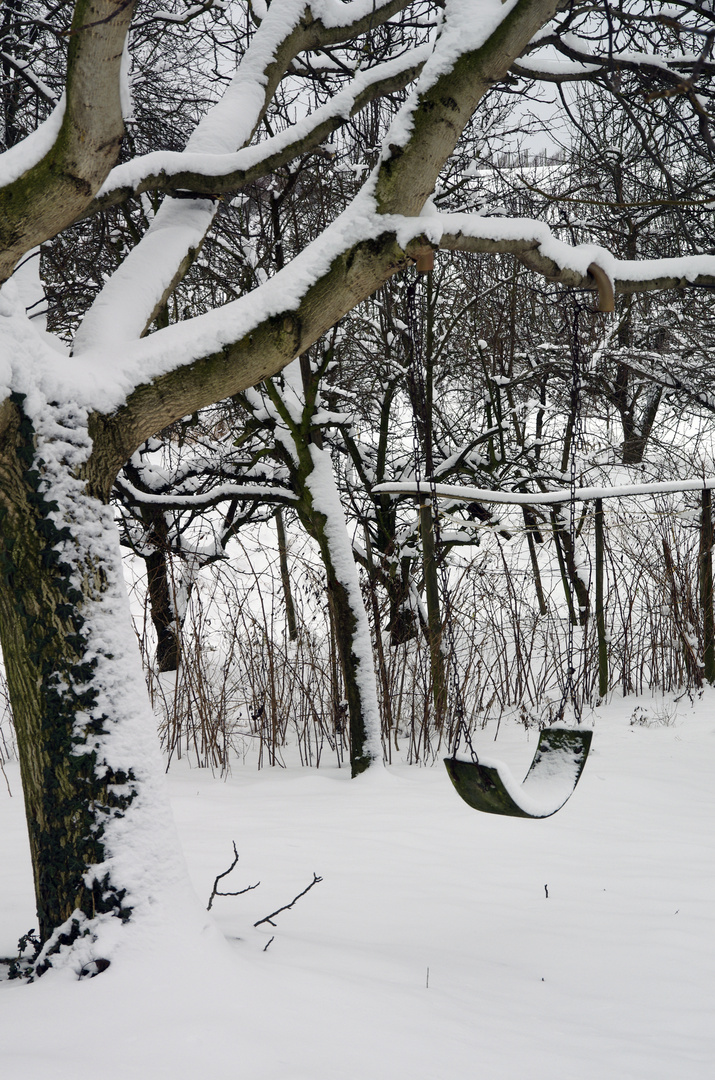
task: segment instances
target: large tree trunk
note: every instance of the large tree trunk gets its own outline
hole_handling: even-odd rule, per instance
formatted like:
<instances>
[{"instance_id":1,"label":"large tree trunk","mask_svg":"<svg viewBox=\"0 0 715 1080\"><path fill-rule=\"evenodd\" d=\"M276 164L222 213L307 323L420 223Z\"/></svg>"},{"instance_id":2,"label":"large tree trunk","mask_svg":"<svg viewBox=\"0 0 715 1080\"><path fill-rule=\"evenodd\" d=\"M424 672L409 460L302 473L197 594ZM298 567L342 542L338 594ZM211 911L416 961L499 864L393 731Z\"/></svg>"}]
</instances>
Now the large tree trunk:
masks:
<instances>
[{"instance_id":1,"label":"large tree trunk","mask_svg":"<svg viewBox=\"0 0 715 1080\"><path fill-rule=\"evenodd\" d=\"M126 921L135 909L155 902L158 888L172 886L184 873L167 809L157 794L158 748L132 634L117 535L110 508L89 493L79 474L92 445L77 409L48 408L48 421L39 432L23 411L23 399L17 395L5 407L0 451L2 570L0 577L0 632L15 723L28 824L41 941L45 944L36 970L41 971L69 953L65 947L81 940L81 957L107 960L101 927Z\"/></svg>"}]
</instances>

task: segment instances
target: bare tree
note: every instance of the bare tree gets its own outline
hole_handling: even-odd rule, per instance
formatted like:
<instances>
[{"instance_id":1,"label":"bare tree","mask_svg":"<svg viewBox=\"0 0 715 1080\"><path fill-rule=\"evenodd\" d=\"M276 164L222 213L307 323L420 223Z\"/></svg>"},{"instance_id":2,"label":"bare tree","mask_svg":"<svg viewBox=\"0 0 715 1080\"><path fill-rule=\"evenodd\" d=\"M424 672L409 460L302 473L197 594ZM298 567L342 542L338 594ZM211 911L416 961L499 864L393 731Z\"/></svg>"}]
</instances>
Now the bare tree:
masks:
<instances>
[{"instance_id":1,"label":"bare tree","mask_svg":"<svg viewBox=\"0 0 715 1080\"><path fill-rule=\"evenodd\" d=\"M44 123L0 157L0 308L4 396L0 411L0 515L3 541L0 586L0 632L15 720L30 834L42 951L36 970L74 956L107 958L116 938L111 926L145 920L182 878L158 785L155 739L131 639L118 542L108 500L117 472L145 440L168 425L279 372L367 296L421 254L437 249L510 253L541 274L572 287L591 289L606 276L623 293L715 282L714 259L689 253L640 268L589 246L584 250L556 240L545 223L438 212L427 203L464 130L487 94L523 70L532 78L550 69L538 56L542 43L558 45L564 57L562 76L580 79L595 71L639 122L614 80L617 72L632 74L653 99L683 104L677 123L710 139L707 106L714 15L709 4L669 3L667 20L658 19L662 4L572 5L560 15L557 0L474 3L469 0L272 1L239 8L248 15L234 73L217 102L198 117L194 108L206 58L198 49L198 71L187 67L192 132L183 150L150 151L120 161L129 88L123 56L135 5L131 0L78 0L59 9L66 52L63 95ZM170 305L223 213L223 197L270 179L309 152L320 153L332 133L370 103L390 96L396 101L378 130L382 148L354 198L326 229L306 233L304 247L277 273L259 275L255 289L203 315ZM148 197L121 244L134 244L90 302L69 352L28 319L27 255L108 209ZM161 21L190 21L193 10L178 4L175 16L153 8L152 64L162 63ZM302 107L301 90L317 85L328 70L332 95L311 112ZM376 756L380 732L366 732L366 760ZM216 96L223 80L221 61L212 93ZM655 54L668 41L668 60ZM372 664L366 648L357 664Z\"/></svg>"}]
</instances>

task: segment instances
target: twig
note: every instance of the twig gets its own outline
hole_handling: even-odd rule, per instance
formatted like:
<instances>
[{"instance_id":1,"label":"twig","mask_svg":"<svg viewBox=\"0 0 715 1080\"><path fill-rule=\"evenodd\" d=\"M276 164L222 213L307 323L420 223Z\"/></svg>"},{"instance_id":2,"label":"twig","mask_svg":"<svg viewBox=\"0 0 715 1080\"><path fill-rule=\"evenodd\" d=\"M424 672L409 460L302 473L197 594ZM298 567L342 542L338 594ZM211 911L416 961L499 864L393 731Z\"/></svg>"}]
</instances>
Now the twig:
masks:
<instances>
[{"instance_id":1,"label":"twig","mask_svg":"<svg viewBox=\"0 0 715 1080\"><path fill-rule=\"evenodd\" d=\"M272 936L268 941L264 947L263 952L267 951L268 948L273 941L275 936Z\"/></svg>"},{"instance_id":2,"label":"twig","mask_svg":"<svg viewBox=\"0 0 715 1080\"><path fill-rule=\"evenodd\" d=\"M234 859L230 867L224 872L218 875L215 879L212 891L207 906L207 910L211 910L214 898L218 896L237 896L257 888L260 882L235 892L218 892L218 884L221 879L230 874L237 864L239 857L235 842L233 842Z\"/></svg>"},{"instance_id":3,"label":"twig","mask_svg":"<svg viewBox=\"0 0 715 1080\"><path fill-rule=\"evenodd\" d=\"M268 923L272 926L275 926L272 920L278 914L293 907L297 900L303 896L316 884L324 880L314 872L313 881L289 903L281 907L269 915L254 923L254 928L264 923Z\"/></svg>"}]
</instances>

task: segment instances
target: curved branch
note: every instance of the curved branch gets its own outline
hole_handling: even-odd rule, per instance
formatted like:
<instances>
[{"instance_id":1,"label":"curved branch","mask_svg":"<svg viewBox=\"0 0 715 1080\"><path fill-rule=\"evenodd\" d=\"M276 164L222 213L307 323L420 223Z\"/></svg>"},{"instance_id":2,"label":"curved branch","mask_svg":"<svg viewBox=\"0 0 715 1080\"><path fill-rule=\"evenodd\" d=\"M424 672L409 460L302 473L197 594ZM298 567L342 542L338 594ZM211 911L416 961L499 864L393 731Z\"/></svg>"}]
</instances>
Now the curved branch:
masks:
<instances>
[{"instance_id":1,"label":"curved branch","mask_svg":"<svg viewBox=\"0 0 715 1080\"><path fill-rule=\"evenodd\" d=\"M135 0L77 0L70 33L67 73L66 106L60 128L50 147L18 177L0 187L0 282L7 279L19 259L29 250L58 233L80 216L116 162L124 129L120 100L120 62Z\"/></svg>"},{"instance_id":2,"label":"curved branch","mask_svg":"<svg viewBox=\"0 0 715 1080\"><path fill-rule=\"evenodd\" d=\"M459 44L463 29L459 24L460 14L473 21L473 12L456 7L455 25L451 25L449 8L443 32L436 45L433 59L427 64L417 88L418 96L404 107L393 130L393 140L389 146L389 157L383 162L378 176L376 192L378 209L382 213L419 214L427 199L432 193L436 179L480 101L493 84L504 78L514 61L524 50L534 36L555 14L559 0L517 0L513 7L494 25L485 23L481 41L472 34L464 34L464 44ZM493 7L485 16L493 21L496 13ZM469 48L470 38L479 43Z\"/></svg>"},{"instance_id":3,"label":"curved branch","mask_svg":"<svg viewBox=\"0 0 715 1080\"><path fill-rule=\"evenodd\" d=\"M399 62L387 62L356 76L355 84L336 94L328 104L317 110L302 123L260 143L223 156L196 154L185 152L154 152L114 169L98 194L82 216L86 217L96 212L120 204L149 190L173 194L184 191L214 196L238 190L318 147L350 117L354 116L376 99L403 89L418 76L424 65L428 50L420 47L400 58Z\"/></svg>"},{"instance_id":4,"label":"curved branch","mask_svg":"<svg viewBox=\"0 0 715 1080\"><path fill-rule=\"evenodd\" d=\"M594 244L574 247L555 239L547 225L527 219L505 220L441 214L428 218L386 217L357 210L353 238L344 219L259 290L214 312L169 327L122 349L128 379L131 371L144 372L145 381L127 396L124 403L111 415L94 414L91 431L95 446L91 467L98 490L106 491L119 469L142 442L175 419L237 393L273 375L311 345L349 311L426 250L436 249L513 255L535 272L566 286L598 291L598 281L588 270L594 265L609 278L616 292L631 293L682 287L715 287L715 255L642 261L618 260ZM327 255L326 240L332 243L332 256ZM91 354L84 359L91 368Z\"/></svg>"}]
</instances>

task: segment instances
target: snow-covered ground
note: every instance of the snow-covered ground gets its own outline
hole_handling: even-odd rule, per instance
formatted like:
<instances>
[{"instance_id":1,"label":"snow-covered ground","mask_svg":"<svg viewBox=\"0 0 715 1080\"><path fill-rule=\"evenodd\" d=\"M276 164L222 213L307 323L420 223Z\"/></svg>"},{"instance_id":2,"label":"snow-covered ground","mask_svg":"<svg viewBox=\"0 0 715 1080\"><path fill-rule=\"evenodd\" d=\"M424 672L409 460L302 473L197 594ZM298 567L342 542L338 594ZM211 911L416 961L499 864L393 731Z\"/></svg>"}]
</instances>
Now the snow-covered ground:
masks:
<instances>
[{"instance_id":1,"label":"snow-covered ground","mask_svg":"<svg viewBox=\"0 0 715 1080\"><path fill-rule=\"evenodd\" d=\"M710 1080L715 1071L715 692L694 704L628 699L595 711L595 745L578 790L563 810L550 820L533 821L482 816L459 802L442 767L378 769L356 781L334 768L255 771L239 765L226 782L179 762L168 776L174 808L195 888L205 905L215 875L230 864L235 839L241 862L221 886L228 891L261 881L260 887L239 897L215 899L212 914L224 938L210 928L184 940L180 922L161 944L128 951L97 979L73 981L67 972L51 973L33 985L0 982L0 1075L9 1080L66 1080L87 1074L145 1080L248 1077L258 1080L455 1080L479 1075L492 1080ZM9 767L13 799L0 787L0 956L13 954L18 936L35 924L18 771ZM536 740L521 728L502 728L496 748L485 732L480 744L524 773ZM270 926L253 923L294 897L317 872L324 879Z\"/></svg>"}]
</instances>

